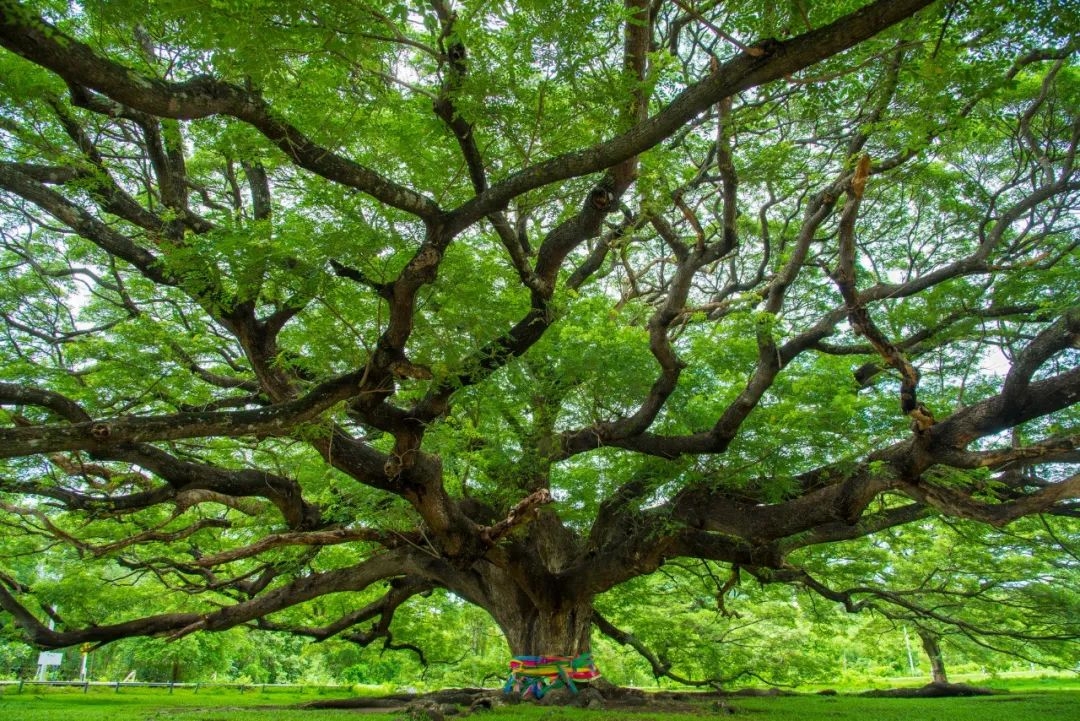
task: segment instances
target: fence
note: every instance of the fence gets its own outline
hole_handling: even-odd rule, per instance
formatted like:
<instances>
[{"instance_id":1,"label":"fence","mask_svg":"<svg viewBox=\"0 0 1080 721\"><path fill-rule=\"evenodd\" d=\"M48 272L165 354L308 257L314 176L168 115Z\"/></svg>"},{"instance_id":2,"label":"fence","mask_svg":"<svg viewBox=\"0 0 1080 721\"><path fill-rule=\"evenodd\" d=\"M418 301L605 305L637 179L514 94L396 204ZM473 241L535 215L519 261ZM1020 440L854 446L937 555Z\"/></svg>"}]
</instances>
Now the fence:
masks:
<instances>
[{"instance_id":1,"label":"fence","mask_svg":"<svg viewBox=\"0 0 1080 721\"><path fill-rule=\"evenodd\" d=\"M201 683L117 681L49 681L25 680L0 680L0 688L13 686L17 686L17 693L22 693L26 686L81 688L85 694L92 687L113 688L117 694L121 688L145 688L168 689L170 694L176 689L193 689L196 694L200 689L219 688L238 689L241 694L251 690L265 691L269 689L298 689L301 693L308 689L320 691L329 690L348 690L354 687L350 685L273 684L260 684L229 682L211 682Z\"/></svg>"}]
</instances>

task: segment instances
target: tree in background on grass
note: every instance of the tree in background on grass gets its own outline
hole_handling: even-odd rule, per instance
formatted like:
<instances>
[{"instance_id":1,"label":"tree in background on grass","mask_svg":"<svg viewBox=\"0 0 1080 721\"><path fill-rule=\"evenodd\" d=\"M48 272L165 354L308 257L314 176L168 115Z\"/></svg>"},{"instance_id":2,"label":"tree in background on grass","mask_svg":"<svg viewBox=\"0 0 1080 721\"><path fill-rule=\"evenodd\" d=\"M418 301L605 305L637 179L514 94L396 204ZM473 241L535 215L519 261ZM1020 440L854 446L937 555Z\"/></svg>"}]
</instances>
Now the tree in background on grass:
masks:
<instances>
[{"instance_id":1,"label":"tree in background on grass","mask_svg":"<svg viewBox=\"0 0 1080 721\"><path fill-rule=\"evenodd\" d=\"M34 644L51 648L245 627L410 651L427 660L405 616L464 602L490 613L515 655L577 656L590 650L592 630L642 651L658 676L673 669L597 608L622 587L666 569L705 563L722 597L744 579L794 585L849 606L875 606L933 632L992 638L994 611L1036 588L1031 569L958 543L955 566L919 564L942 524L1002 528L1031 517L1047 529L1038 562L1064 570L1075 558L1080 331L1077 5L1063 2L723 2L680 0L358 3L228 0L196 8L176 0L0 3L0 301L2 372L0 607ZM875 552L900 534L912 541L910 563L896 565ZM991 586L959 569L977 561ZM929 590L958 599L946 614ZM1075 620L1048 635L1077 638Z\"/></svg>"}]
</instances>

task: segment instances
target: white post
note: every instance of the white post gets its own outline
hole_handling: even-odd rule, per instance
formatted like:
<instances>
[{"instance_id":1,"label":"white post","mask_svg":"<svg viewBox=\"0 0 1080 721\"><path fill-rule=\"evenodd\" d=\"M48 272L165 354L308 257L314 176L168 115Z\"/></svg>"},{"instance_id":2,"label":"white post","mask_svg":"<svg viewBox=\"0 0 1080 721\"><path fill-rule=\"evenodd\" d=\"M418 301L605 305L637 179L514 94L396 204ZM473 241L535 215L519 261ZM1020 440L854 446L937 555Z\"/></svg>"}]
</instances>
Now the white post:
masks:
<instances>
[{"instance_id":1,"label":"white post","mask_svg":"<svg viewBox=\"0 0 1080 721\"><path fill-rule=\"evenodd\" d=\"M911 675L913 677L918 676L912 651L907 627L903 626L905 645L908 658Z\"/></svg>"},{"instance_id":2,"label":"white post","mask_svg":"<svg viewBox=\"0 0 1080 721\"><path fill-rule=\"evenodd\" d=\"M39 654L38 661L38 668L37 681L46 681L47 668L52 658L53 654L43 652ZM55 630L55 623L51 615L48 621L48 627L50 631Z\"/></svg>"}]
</instances>

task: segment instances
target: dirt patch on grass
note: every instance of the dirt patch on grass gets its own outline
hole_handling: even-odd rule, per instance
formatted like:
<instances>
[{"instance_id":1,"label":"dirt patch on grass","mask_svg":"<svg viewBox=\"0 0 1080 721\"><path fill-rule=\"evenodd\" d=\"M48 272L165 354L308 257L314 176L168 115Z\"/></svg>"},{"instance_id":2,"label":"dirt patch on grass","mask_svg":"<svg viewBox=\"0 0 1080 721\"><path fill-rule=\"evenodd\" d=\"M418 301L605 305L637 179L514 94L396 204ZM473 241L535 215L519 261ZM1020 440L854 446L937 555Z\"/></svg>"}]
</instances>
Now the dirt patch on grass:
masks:
<instances>
[{"instance_id":1,"label":"dirt patch on grass","mask_svg":"<svg viewBox=\"0 0 1080 721\"><path fill-rule=\"evenodd\" d=\"M729 700L729 695L717 693L689 692L653 692L609 686L602 689L586 687L573 694L567 689L552 690L539 700L525 701L497 690L483 689L462 689L446 690L425 694L398 694L382 697L317 700L291 707L298 709L351 709L376 712L403 711L418 719L426 717L432 721L441 721L450 716L462 717L479 710L487 710L499 706L532 703L543 706L566 706L600 710L635 711L653 713L734 713Z\"/></svg>"}]
</instances>

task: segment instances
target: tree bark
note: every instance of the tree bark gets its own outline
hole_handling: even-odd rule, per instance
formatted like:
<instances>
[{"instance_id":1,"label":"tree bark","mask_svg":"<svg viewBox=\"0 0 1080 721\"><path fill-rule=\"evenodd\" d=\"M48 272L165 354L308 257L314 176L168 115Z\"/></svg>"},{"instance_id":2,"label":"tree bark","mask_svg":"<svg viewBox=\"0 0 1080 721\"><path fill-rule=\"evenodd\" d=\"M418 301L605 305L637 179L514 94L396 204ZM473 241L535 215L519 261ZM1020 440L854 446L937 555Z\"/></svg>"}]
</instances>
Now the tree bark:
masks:
<instances>
[{"instance_id":1,"label":"tree bark","mask_svg":"<svg viewBox=\"0 0 1080 721\"><path fill-rule=\"evenodd\" d=\"M479 604L490 613L504 634L512 656L576 656L590 650L590 636L593 611L592 596L573 592L543 569L536 569L535 573L516 573L512 575L497 572L484 574L485 593Z\"/></svg>"},{"instance_id":2,"label":"tree bark","mask_svg":"<svg viewBox=\"0 0 1080 721\"><path fill-rule=\"evenodd\" d=\"M567 656L574 657L591 650L590 632L591 628L592 608L590 603L575 603L552 608L530 607L494 612L496 619L504 633L513 656Z\"/></svg>"},{"instance_id":3,"label":"tree bark","mask_svg":"<svg viewBox=\"0 0 1080 721\"><path fill-rule=\"evenodd\" d=\"M503 632L512 656L577 656L589 650L595 592L578 581L574 566L581 552L579 540L550 509L541 508L533 512L529 521L522 531L506 539L507 543L492 552L485 563L474 566L475 574L468 574L477 584L470 589L463 586L461 591L490 613Z\"/></svg>"}]
</instances>

